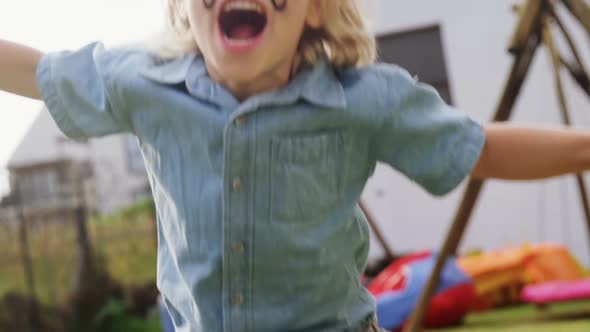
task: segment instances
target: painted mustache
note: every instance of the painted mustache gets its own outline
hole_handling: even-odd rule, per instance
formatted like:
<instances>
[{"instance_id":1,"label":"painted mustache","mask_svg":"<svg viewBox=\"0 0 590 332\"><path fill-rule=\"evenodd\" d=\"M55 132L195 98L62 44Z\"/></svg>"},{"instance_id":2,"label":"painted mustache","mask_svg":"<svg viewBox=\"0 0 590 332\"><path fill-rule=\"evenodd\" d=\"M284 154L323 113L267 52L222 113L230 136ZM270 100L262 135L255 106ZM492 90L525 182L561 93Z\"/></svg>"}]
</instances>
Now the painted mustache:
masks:
<instances>
[{"instance_id":1,"label":"painted mustache","mask_svg":"<svg viewBox=\"0 0 590 332\"><path fill-rule=\"evenodd\" d=\"M282 11L286 9L288 0L272 0L272 3L276 11ZM217 0L203 0L203 4L205 8L209 9L213 8Z\"/></svg>"}]
</instances>

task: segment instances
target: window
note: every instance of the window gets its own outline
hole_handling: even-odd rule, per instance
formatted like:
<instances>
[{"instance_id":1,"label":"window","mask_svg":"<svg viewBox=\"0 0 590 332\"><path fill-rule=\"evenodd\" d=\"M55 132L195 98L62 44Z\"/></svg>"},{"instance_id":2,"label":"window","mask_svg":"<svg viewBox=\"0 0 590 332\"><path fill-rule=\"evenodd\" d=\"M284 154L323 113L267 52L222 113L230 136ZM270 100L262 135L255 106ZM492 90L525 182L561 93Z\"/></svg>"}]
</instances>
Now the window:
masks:
<instances>
[{"instance_id":1,"label":"window","mask_svg":"<svg viewBox=\"0 0 590 332\"><path fill-rule=\"evenodd\" d=\"M380 61L399 65L407 70L413 75L417 76L421 81L431 85L437 89L444 100L451 105L452 101L448 79L442 42L441 33L439 26L432 26L424 28L397 33L382 35L377 38L379 50Z\"/></svg>"},{"instance_id":2,"label":"window","mask_svg":"<svg viewBox=\"0 0 590 332\"><path fill-rule=\"evenodd\" d=\"M10 190L8 172L2 169L0 169L0 197L4 197L4 196L9 194Z\"/></svg>"},{"instance_id":3,"label":"window","mask_svg":"<svg viewBox=\"0 0 590 332\"><path fill-rule=\"evenodd\" d=\"M43 204L58 197L59 193L58 189L59 187L57 172L51 169L41 169L26 174L26 175L18 175L18 188L21 202L32 205L36 205Z\"/></svg>"}]
</instances>

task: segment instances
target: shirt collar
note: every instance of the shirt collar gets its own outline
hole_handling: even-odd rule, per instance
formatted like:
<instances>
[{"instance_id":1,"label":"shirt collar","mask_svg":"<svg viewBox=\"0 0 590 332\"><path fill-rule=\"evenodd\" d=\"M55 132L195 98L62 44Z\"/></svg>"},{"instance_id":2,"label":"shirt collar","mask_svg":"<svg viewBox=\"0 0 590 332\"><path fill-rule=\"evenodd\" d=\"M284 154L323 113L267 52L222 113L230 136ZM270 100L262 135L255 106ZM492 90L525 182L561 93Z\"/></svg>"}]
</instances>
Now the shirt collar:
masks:
<instances>
[{"instance_id":1,"label":"shirt collar","mask_svg":"<svg viewBox=\"0 0 590 332\"><path fill-rule=\"evenodd\" d=\"M333 109L344 109L347 105L346 98L343 87L336 73L327 60L322 59L314 66L303 70L294 77L288 85L283 88L258 95L246 100L241 107L279 106L293 104L302 99L316 106ZM239 106L239 102L223 87L209 77L202 57L194 55L188 55L184 57L170 60L156 60L140 70L141 74L148 79L161 84L172 85L185 83L189 93L198 98L223 107L233 108Z\"/></svg>"}]
</instances>

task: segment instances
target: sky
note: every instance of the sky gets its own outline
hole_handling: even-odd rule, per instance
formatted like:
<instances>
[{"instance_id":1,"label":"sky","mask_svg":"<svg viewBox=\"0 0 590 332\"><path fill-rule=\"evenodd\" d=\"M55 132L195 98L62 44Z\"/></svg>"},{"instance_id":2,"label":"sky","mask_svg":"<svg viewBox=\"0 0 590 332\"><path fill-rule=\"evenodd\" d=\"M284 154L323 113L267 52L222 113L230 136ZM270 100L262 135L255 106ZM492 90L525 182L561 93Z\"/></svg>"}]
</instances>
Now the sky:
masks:
<instances>
[{"instance_id":1,"label":"sky","mask_svg":"<svg viewBox=\"0 0 590 332\"><path fill-rule=\"evenodd\" d=\"M0 39L21 43L48 52L79 48L94 41L103 41L107 45L116 45L144 40L162 28L162 0L52 0L48 1L30 0L0 0ZM42 107L42 103L0 92L0 196L6 189L4 166Z\"/></svg>"}]
</instances>

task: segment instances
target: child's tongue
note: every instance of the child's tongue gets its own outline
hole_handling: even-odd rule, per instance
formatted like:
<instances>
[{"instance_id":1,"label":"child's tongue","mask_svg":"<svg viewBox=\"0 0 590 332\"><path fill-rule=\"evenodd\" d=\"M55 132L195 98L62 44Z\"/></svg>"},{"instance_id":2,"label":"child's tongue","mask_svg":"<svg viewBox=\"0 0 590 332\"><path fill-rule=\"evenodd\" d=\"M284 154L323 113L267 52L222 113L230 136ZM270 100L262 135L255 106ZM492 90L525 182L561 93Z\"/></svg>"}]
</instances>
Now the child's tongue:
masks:
<instances>
[{"instance_id":1,"label":"child's tongue","mask_svg":"<svg viewBox=\"0 0 590 332\"><path fill-rule=\"evenodd\" d=\"M254 38L256 34L256 30L254 26L250 24L239 24L231 30L231 34L230 35L231 39L250 39Z\"/></svg>"}]
</instances>

